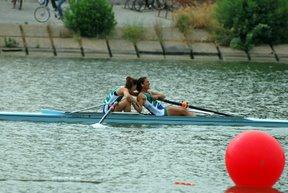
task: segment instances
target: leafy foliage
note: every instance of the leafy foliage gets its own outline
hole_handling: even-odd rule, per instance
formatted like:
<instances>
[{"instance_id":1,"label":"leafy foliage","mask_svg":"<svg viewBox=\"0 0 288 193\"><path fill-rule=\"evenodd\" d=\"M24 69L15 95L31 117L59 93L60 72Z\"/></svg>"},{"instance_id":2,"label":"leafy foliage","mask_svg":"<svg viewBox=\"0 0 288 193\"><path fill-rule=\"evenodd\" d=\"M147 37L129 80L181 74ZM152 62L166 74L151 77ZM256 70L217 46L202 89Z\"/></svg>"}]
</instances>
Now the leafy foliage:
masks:
<instances>
[{"instance_id":1,"label":"leafy foliage","mask_svg":"<svg viewBox=\"0 0 288 193\"><path fill-rule=\"evenodd\" d=\"M9 48L15 48L19 47L19 43L14 39L9 37L7 39L5 36L4 41L4 47Z\"/></svg>"},{"instance_id":2,"label":"leafy foliage","mask_svg":"<svg viewBox=\"0 0 288 193\"><path fill-rule=\"evenodd\" d=\"M164 42L164 36L163 27L161 23L159 22L155 22L153 28L154 26L154 30L159 42L162 43Z\"/></svg>"},{"instance_id":3,"label":"leafy foliage","mask_svg":"<svg viewBox=\"0 0 288 193\"><path fill-rule=\"evenodd\" d=\"M288 0L219 0L216 2L215 15L220 27L217 28L215 36L219 43L241 49L246 50L251 49L256 44L266 43L271 44L283 43L288 42L288 37L286 34L288 30Z\"/></svg>"},{"instance_id":4,"label":"leafy foliage","mask_svg":"<svg viewBox=\"0 0 288 193\"><path fill-rule=\"evenodd\" d=\"M198 4L194 6L186 7L181 8L173 12L173 17L172 17L174 21L178 21L177 20L180 16L185 15L187 18L188 16L190 21L189 24L191 25L196 29L206 29L210 28L214 21L212 17L213 8L213 4L204 3L202 4Z\"/></svg>"},{"instance_id":5,"label":"leafy foliage","mask_svg":"<svg viewBox=\"0 0 288 193\"><path fill-rule=\"evenodd\" d=\"M144 39L145 31L143 26L138 24L132 24L130 25L126 25L123 29L123 35L124 39L125 39L133 43L134 44L135 44L141 40L143 40Z\"/></svg>"},{"instance_id":6,"label":"leafy foliage","mask_svg":"<svg viewBox=\"0 0 288 193\"><path fill-rule=\"evenodd\" d=\"M177 16L175 22L175 27L182 33L185 38L186 43L189 45L191 45L193 41L192 33L194 28L193 29L193 25L191 25L191 17L188 16L190 15L185 14L181 14Z\"/></svg>"},{"instance_id":7,"label":"leafy foliage","mask_svg":"<svg viewBox=\"0 0 288 193\"><path fill-rule=\"evenodd\" d=\"M107 36L111 33L114 28L116 24L114 13L111 6L107 0L71 0L69 8L65 11L64 18L64 23L67 28L71 29L75 32L80 34L81 36L92 37L96 37Z\"/></svg>"},{"instance_id":8,"label":"leafy foliage","mask_svg":"<svg viewBox=\"0 0 288 193\"><path fill-rule=\"evenodd\" d=\"M190 25L190 21L191 21L188 15L180 15L177 19L175 25L181 33L185 34L185 35L190 33L192 31L193 27L193 26Z\"/></svg>"}]
</instances>

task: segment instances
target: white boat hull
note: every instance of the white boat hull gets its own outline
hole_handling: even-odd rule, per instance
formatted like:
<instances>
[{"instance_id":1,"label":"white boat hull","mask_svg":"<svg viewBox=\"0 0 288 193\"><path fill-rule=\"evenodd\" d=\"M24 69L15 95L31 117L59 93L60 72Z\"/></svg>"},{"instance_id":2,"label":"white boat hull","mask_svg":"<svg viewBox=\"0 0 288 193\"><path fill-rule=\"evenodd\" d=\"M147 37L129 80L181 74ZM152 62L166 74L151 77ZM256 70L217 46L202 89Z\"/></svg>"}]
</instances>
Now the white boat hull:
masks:
<instances>
[{"instance_id":1,"label":"white boat hull","mask_svg":"<svg viewBox=\"0 0 288 193\"><path fill-rule=\"evenodd\" d=\"M234 116L221 116L201 115L193 117L177 116L162 116L160 117L152 115L146 115L134 113L112 113L105 119L104 123L109 124L136 124L159 125L200 125L235 126L242 126L265 127L288 127L288 120L264 119L246 118ZM73 113L55 110L44 109L40 112L33 113L29 112L0 112L0 120L7 121L20 121L43 122L59 122L74 123L91 124L96 123L100 120L103 115L102 113L85 112Z\"/></svg>"}]
</instances>

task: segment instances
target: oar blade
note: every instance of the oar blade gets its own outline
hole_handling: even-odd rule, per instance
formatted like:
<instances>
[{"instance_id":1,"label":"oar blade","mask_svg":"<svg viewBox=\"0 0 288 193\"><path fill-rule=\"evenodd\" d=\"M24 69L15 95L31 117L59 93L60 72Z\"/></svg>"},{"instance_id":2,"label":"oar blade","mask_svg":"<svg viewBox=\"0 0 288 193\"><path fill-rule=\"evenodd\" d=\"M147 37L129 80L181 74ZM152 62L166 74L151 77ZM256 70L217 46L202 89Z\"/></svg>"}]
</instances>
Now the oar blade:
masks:
<instances>
[{"instance_id":1,"label":"oar blade","mask_svg":"<svg viewBox=\"0 0 288 193\"><path fill-rule=\"evenodd\" d=\"M108 128L107 127L107 126L100 123L94 123L96 124L92 124L91 126L96 129Z\"/></svg>"}]
</instances>

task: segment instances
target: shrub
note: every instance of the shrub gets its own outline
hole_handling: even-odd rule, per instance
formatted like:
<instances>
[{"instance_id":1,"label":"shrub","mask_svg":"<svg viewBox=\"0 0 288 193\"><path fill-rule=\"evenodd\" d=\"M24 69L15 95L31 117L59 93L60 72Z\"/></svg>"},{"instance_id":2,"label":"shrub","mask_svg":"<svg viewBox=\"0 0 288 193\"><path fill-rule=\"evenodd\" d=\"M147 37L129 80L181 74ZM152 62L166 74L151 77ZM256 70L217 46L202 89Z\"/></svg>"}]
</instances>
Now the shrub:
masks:
<instances>
[{"instance_id":1,"label":"shrub","mask_svg":"<svg viewBox=\"0 0 288 193\"><path fill-rule=\"evenodd\" d=\"M155 33L159 42L162 43L164 42L164 35L162 23L161 24L158 20L155 24L154 22L154 27L153 25Z\"/></svg>"},{"instance_id":2,"label":"shrub","mask_svg":"<svg viewBox=\"0 0 288 193\"><path fill-rule=\"evenodd\" d=\"M5 36L4 41L4 47L9 48L15 48L19 47L19 43L14 39L9 37L10 38L6 38Z\"/></svg>"},{"instance_id":3,"label":"shrub","mask_svg":"<svg viewBox=\"0 0 288 193\"><path fill-rule=\"evenodd\" d=\"M145 31L143 26L138 24L130 24L132 25L128 25L124 26L123 31L123 38L133 43L134 45L137 44L140 40L144 39L144 37Z\"/></svg>"},{"instance_id":4,"label":"shrub","mask_svg":"<svg viewBox=\"0 0 288 193\"><path fill-rule=\"evenodd\" d=\"M204 4L199 5L195 7L192 7L190 8L192 13L194 17L193 23L194 27L194 28L199 29L206 29L210 27L212 25L213 21L213 15L212 17L213 9L213 4L208 4L204 3Z\"/></svg>"},{"instance_id":5,"label":"shrub","mask_svg":"<svg viewBox=\"0 0 288 193\"><path fill-rule=\"evenodd\" d=\"M64 23L67 28L71 29L78 34L79 32L81 36L92 37L97 37L108 36L114 28L116 24L114 13L111 6L107 0L71 0L69 8L65 11L64 18Z\"/></svg>"},{"instance_id":6,"label":"shrub","mask_svg":"<svg viewBox=\"0 0 288 193\"><path fill-rule=\"evenodd\" d=\"M191 45L193 40L192 39L193 25L191 25L191 18L186 14L181 14L176 17L175 23L175 27L182 33L185 38L186 43L189 45Z\"/></svg>"},{"instance_id":7,"label":"shrub","mask_svg":"<svg viewBox=\"0 0 288 193\"><path fill-rule=\"evenodd\" d=\"M191 20L190 19L188 15L180 15L177 19L175 25L176 29L177 27L179 31L184 34L187 35L192 31L193 27L190 23Z\"/></svg>"},{"instance_id":8,"label":"shrub","mask_svg":"<svg viewBox=\"0 0 288 193\"><path fill-rule=\"evenodd\" d=\"M197 4L196 0L175 0L175 3L180 5L182 7L192 6Z\"/></svg>"},{"instance_id":9,"label":"shrub","mask_svg":"<svg viewBox=\"0 0 288 193\"><path fill-rule=\"evenodd\" d=\"M267 43L272 44L288 42L288 37L286 34L288 30L288 21L287 17L288 11L288 1L286 0L218 0L215 9L215 14L219 27L216 31L215 37L220 44L226 45L245 50L249 50L256 44Z\"/></svg>"},{"instance_id":10,"label":"shrub","mask_svg":"<svg viewBox=\"0 0 288 193\"><path fill-rule=\"evenodd\" d=\"M213 4L203 3L204 4L199 4L196 6L189 7L178 9L177 11L173 12L173 19L176 20L183 15L187 16L189 19L189 25L191 25L196 29L206 29L210 28L213 24L214 19L213 18Z\"/></svg>"}]
</instances>

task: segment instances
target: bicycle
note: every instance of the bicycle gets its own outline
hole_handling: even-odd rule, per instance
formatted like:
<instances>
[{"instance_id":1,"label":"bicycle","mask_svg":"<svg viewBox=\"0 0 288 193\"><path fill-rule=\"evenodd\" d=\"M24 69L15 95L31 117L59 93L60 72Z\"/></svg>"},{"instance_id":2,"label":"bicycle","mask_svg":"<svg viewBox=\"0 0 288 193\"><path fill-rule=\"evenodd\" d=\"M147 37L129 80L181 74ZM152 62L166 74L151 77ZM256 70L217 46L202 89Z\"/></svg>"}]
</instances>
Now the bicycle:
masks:
<instances>
[{"instance_id":1,"label":"bicycle","mask_svg":"<svg viewBox=\"0 0 288 193\"><path fill-rule=\"evenodd\" d=\"M34 13L34 17L38 22L43 23L48 21L51 16L50 9L48 5L48 0L38 0L38 3L41 5L35 9ZM55 16L57 19L61 19L58 12L55 10ZM53 8L55 9L55 7Z\"/></svg>"},{"instance_id":2,"label":"bicycle","mask_svg":"<svg viewBox=\"0 0 288 193\"><path fill-rule=\"evenodd\" d=\"M133 8L136 10L141 12L142 11L145 9L157 9L155 10L163 9L164 7L164 0L134 0L133 3Z\"/></svg>"}]
</instances>

